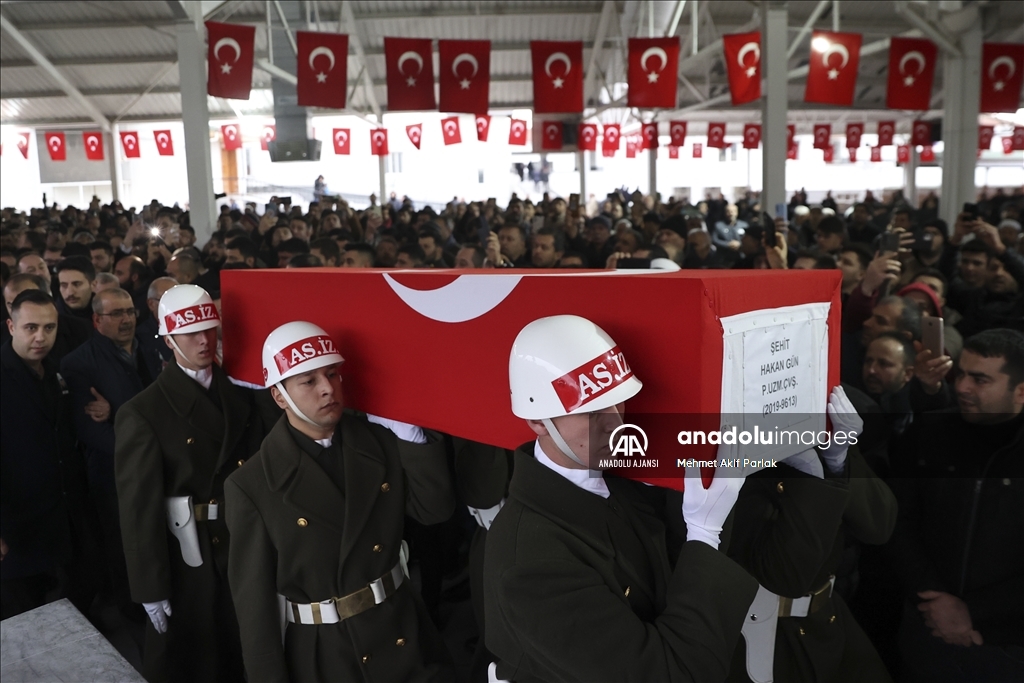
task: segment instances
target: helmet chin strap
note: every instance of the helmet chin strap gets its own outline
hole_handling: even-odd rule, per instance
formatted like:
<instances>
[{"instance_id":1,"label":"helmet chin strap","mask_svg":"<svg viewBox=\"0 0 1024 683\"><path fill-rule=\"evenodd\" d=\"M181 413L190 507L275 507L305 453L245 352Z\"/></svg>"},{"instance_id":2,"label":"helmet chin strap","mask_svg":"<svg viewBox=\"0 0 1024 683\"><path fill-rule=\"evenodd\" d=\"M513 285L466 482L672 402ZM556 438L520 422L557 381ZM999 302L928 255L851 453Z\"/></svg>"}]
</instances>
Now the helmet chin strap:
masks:
<instances>
[{"instance_id":1,"label":"helmet chin strap","mask_svg":"<svg viewBox=\"0 0 1024 683\"><path fill-rule=\"evenodd\" d=\"M322 427L316 423L304 414L295 404L285 388L282 381L275 385L285 399L287 404L296 416L313 426L319 429Z\"/></svg>"},{"instance_id":2,"label":"helmet chin strap","mask_svg":"<svg viewBox=\"0 0 1024 683\"><path fill-rule=\"evenodd\" d=\"M575 454L561 435L550 418L545 418L541 420L558 449L565 455L585 469L590 469L589 465L581 461L579 457Z\"/></svg>"}]
</instances>

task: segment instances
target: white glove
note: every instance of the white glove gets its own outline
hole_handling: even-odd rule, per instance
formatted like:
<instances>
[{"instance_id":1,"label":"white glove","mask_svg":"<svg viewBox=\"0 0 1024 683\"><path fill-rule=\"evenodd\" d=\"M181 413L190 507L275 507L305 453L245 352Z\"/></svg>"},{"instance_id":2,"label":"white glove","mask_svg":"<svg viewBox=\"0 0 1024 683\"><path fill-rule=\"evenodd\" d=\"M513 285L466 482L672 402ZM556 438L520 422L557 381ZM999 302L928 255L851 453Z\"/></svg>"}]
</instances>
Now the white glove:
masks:
<instances>
[{"instance_id":1,"label":"white glove","mask_svg":"<svg viewBox=\"0 0 1024 683\"><path fill-rule=\"evenodd\" d=\"M394 433L399 439L413 443L420 444L426 444L427 440L422 428L398 421L367 414L366 417L369 422L378 424L385 427Z\"/></svg>"},{"instance_id":2,"label":"white glove","mask_svg":"<svg viewBox=\"0 0 1024 683\"><path fill-rule=\"evenodd\" d=\"M168 600L163 600L153 603L143 603L143 606L155 628L158 633L166 633L168 625L168 619L171 615L171 606Z\"/></svg>"},{"instance_id":3,"label":"white glove","mask_svg":"<svg viewBox=\"0 0 1024 683\"><path fill-rule=\"evenodd\" d=\"M709 487L705 489L702 482L699 468L687 467L684 476L685 489L683 494L682 515L687 527L687 541L701 541L718 550L720 542L720 535L725 521L736 501L745 480L738 470L724 468L717 472ZM720 447L719 452L720 459L728 456L723 451L724 447ZM736 448L729 449L732 453Z\"/></svg>"},{"instance_id":4,"label":"white glove","mask_svg":"<svg viewBox=\"0 0 1024 683\"><path fill-rule=\"evenodd\" d=\"M820 460L817 451L812 448L805 451L789 457L780 461L808 475L821 479L823 478L823 468Z\"/></svg>"},{"instance_id":5,"label":"white glove","mask_svg":"<svg viewBox=\"0 0 1024 683\"><path fill-rule=\"evenodd\" d=\"M848 443L863 432L863 420L859 415L841 386L836 386L831 393L826 410L832 423L832 436L841 431L845 433L844 443L840 445L831 440L829 446L821 451L821 455L829 469L832 473L837 474L843 470L847 456Z\"/></svg>"}]
</instances>

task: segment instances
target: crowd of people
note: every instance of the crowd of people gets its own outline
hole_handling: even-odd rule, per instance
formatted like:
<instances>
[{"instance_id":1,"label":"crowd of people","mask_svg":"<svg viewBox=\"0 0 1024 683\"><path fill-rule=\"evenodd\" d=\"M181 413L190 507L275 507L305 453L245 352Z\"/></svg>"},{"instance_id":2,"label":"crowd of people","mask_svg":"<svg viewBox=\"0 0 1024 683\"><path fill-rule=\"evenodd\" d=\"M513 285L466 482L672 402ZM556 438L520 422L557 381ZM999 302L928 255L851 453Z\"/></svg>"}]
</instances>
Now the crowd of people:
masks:
<instances>
[{"instance_id":1,"label":"crowd of people","mask_svg":"<svg viewBox=\"0 0 1024 683\"><path fill-rule=\"evenodd\" d=\"M92 619L101 605L113 605L138 631L147 680L705 680L996 681L1024 680L1024 338L1024 193L983 192L947 226L932 195L915 207L900 194L841 207L830 196L814 205L800 192L771 216L752 194L732 202L710 196L694 204L617 190L606 197L451 201L441 212L394 197L357 211L325 188L305 207L275 196L266 205L222 206L209 239L198 240L188 212L154 202L138 211L118 204L3 211L0 256L5 313L2 348L2 612L5 619L65 596ZM588 419L610 415L641 388L635 377L618 378L602 399L572 410L548 395L552 366L597 358L617 346L598 326L572 315L543 319L521 331L509 366L513 410L538 436L515 452L344 409L338 369L345 345L303 320L281 326L263 342L265 390L236 385L219 369L220 277L225 270L310 267L382 268L837 269L842 277L841 383L828 399L831 424L859 432L858 446L812 449L741 480L717 477L707 490L696 479L684 495L595 472L586 448ZM453 576L466 578L478 633L454 653L442 637ZM287 363L287 351L313 339L317 350Z\"/></svg>"}]
</instances>

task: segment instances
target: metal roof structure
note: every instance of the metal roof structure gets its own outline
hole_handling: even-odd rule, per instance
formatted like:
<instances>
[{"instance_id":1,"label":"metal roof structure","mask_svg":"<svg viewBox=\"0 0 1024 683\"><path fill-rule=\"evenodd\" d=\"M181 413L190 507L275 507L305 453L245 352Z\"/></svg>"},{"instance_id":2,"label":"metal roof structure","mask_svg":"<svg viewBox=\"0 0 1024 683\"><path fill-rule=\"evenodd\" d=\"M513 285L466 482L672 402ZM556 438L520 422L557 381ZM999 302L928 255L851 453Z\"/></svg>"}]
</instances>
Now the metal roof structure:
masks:
<instances>
[{"instance_id":1,"label":"metal roof structure","mask_svg":"<svg viewBox=\"0 0 1024 683\"><path fill-rule=\"evenodd\" d=\"M490 104L495 111L532 107L530 39L583 40L585 62L590 65L595 45L598 51L589 114L598 108L621 120L629 113L615 105L624 92L626 40L630 37L664 36L671 32L682 37L682 54L679 78L679 109L690 119L748 120L760 111L757 102L742 108L729 107L727 77L721 50L721 35L758 29L763 3L750 1L673 0L664 2L579 0L504 1L298 0L308 21L301 29L345 32L359 37L376 100L387 112L383 36L447 39L486 39L492 41ZM0 45L0 123L29 126L93 126L96 109L112 123L181 118L175 26L189 16L178 0L141 2L4 1L0 7L5 26L18 31L83 98L70 97L50 71L5 32ZM884 110L888 52L884 40L895 35L929 35L930 30L955 34L962 15L982 10L985 42L1019 42L1024 40L1024 2L788 1L790 43L797 41L789 61L791 71L807 63L810 34L801 28L821 28L863 33L865 47L877 43L877 50L861 57L854 106L862 120L893 114ZM200 3L206 19L256 26L256 59L268 57L268 19L272 41L285 39L276 0L233 0ZM242 115L273 115L271 76L258 68L254 71L252 95L248 101L208 100L211 118L232 118ZM790 111L821 121L840 120L852 110L804 105L802 78L789 80ZM360 59L350 57L348 78L352 111L370 112ZM942 107L942 68L940 59L931 109ZM353 26L344 20L350 11Z\"/></svg>"}]
</instances>

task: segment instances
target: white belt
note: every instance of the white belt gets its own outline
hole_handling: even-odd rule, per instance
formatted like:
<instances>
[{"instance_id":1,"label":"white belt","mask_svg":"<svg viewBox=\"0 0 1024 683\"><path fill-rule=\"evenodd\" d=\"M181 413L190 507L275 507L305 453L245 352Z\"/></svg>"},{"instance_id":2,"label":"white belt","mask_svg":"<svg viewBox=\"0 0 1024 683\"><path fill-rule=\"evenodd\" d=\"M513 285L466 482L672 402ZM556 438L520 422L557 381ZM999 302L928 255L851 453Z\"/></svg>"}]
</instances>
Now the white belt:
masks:
<instances>
[{"instance_id":1,"label":"white belt","mask_svg":"<svg viewBox=\"0 0 1024 683\"><path fill-rule=\"evenodd\" d=\"M488 531L496 516L504 504L505 499L503 498L497 505L490 508L484 509L475 508L471 506L466 506L478 525Z\"/></svg>"}]
</instances>

